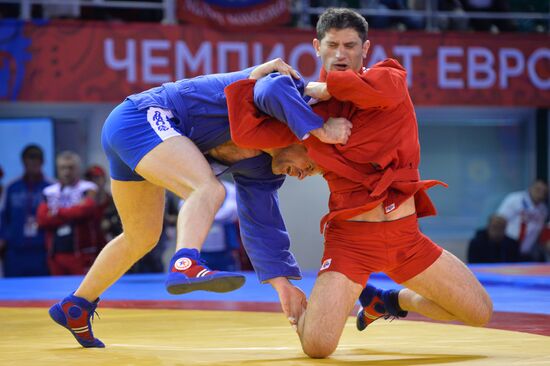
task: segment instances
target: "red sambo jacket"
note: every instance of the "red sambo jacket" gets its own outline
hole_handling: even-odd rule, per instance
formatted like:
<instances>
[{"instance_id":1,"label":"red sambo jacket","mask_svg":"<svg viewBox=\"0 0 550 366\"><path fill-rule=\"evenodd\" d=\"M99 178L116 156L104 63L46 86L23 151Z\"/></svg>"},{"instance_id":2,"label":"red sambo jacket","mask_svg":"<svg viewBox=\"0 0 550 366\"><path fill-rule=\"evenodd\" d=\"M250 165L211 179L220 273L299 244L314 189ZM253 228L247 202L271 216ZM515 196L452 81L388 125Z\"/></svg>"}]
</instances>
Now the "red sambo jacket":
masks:
<instances>
[{"instance_id":1,"label":"red sambo jacket","mask_svg":"<svg viewBox=\"0 0 550 366\"><path fill-rule=\"evenodd\" d=\"M353 126L351 135L346 145L330 145L321 142L313 136L303 141L312 160L323 168L323 175L330 187L329 212L321 221L321 229L332 219L345 220L372 209L381 204L388 214L410 197L414 195L418 217L435 215L435 208L425 191L435 185L444 183L434 180L421 180L418 168L420 160L420 150L416 117L406 84L406 71L396 60L388 59L358 73L351 70L322 72L320 80L325 82L332 99L314 105L312 110L326 120L330 117L342 117L351 121ZM240 80L226 88L232 139L240 147L263 149L286 146L300 142L285 125L257 110L252 99L255 80Z\"/></svg>"}]
</instances>

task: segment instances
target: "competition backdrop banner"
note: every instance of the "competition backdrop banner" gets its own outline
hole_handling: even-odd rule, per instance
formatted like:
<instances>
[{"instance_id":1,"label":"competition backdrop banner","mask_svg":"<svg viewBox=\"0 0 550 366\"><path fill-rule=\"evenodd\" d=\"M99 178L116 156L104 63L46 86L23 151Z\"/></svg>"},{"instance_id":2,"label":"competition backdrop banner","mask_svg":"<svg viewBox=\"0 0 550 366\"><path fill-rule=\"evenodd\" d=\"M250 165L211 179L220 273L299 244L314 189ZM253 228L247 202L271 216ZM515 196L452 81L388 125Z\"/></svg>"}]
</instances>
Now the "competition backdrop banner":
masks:
<instances>
[{"instance_id":1,"label":"competition backdrop banner","mask_svg":"<svg viewBox=\"0 0 550 366\"><path fill-rule=\"evenodd\" d=\"M178 0L177 16L179 20L186 22L209 26L218 27L225 30L232 29L234 30L249 31L253 28L266 27L287 24L290 20L290 2L287 0L235 0L231 1L213 0Z\"/></svg>"},{"instance_id":2,"label":"competition backdrop banner","mask_svg":"<svg viewBox=\"0 0 550 366\"><path fill-rule=\"evenodd\" d=\"M170 81L202 74L235 71L279 56L299 70L308 81L315 80L322 66L312 47L313 32L282 28L275 31L233 32L222 32L194 25L168 26L157 24L121 24L76 22L29 23L2 21L0 25L0 100L54 102L76 101L83 102L119 102L126 96ZM372 31L369 35L371 43L366 66L391 56L397 59L408 69L408 84L413 101L418 105L489 105L550 107L550 37L546 35L511 34L507 35L408 32L402 33Z\"/></svg>"}]
</instances>

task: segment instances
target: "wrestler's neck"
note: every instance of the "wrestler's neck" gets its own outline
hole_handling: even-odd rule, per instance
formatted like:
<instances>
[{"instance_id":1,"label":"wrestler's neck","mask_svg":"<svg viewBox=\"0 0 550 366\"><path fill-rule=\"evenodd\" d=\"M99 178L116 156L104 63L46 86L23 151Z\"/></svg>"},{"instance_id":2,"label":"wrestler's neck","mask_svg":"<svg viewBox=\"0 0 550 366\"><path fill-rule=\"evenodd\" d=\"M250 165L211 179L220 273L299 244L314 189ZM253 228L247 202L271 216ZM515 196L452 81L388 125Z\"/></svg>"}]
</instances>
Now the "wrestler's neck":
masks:
<instances>
[{"instance_id":1,"label":"wrestler's neck","mask_svg":"<svg viewBox=\"0 0 550 366\"><path fill-rule=\"evenodd\" d=\"M268 149L262 149L262 151L268 154L272 157L273 157L282 149L278 148L272 148Z\"/></svg>"},{"instance_id":2,"label":"wrestler's neck","mask_svg":"<svg viewBox=\"0 0 550 366\"><path fill-rule=\"evenodd\" d=\"M207 153L215 159L227 165L231 165L239 161L257 156L263 153L259 150L240 148L232 141L228 141L223 144L209 150Z\"/></svg>"}]
</instances>

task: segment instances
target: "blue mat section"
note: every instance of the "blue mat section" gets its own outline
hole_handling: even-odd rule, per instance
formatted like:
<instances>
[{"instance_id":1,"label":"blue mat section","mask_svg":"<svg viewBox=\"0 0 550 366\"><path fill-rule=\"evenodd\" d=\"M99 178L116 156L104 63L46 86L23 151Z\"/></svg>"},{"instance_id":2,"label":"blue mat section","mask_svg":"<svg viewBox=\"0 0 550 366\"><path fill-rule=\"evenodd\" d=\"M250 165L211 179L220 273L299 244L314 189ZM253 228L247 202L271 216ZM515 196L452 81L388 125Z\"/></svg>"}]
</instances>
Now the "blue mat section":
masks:
<instances>
[{"instance_id":1,"label":"blue mat section","mask_svg":"<svg viewBox=\"0 0 550 366\"><path fill-rule=\"evenodd\" d=\"M278 302L278 296L270 285L261 285L254 273L245 273L247 280L245 285L237 291L222 294L199 291L181 295L171 295L165 291L164 284L165 274L137 275L125 275L103 294L102 299L111 300L161 300L230 301L265 302ZM483 284L493 299L495 311L520 312L550 315L550 276L505 275L488 273L475 273ZM0 279L0 300L59 300L76 289L82 280L83 276L61 276L59 277L43 277L8 279ZM373 274L369 283L382 288L397 288L396 284L383 274ZM310 293L316 277L316 273L305 273L303 279L295 282L306 294ZM477 267L471 266L474 271Z\"/></svg>"}]
</instances>

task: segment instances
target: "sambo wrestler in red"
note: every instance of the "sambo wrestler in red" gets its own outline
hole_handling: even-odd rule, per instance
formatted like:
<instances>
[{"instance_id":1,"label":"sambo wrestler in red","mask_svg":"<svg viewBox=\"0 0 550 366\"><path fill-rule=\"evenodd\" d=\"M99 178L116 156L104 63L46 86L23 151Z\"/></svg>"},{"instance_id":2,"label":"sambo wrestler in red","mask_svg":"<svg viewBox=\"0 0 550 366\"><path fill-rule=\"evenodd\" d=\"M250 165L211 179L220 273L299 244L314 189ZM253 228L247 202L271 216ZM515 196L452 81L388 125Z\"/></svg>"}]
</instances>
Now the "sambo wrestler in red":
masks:
<instances>
[{"instance_id":1,"label":"sambo wrestler in red","mask_svg":"<svg viewBox=\"0 0 550 366\"><path fill-rule=\"evenodd\" d=\"M485 325L492 314L492 302L483 287L459 259L435 244L419 231L417 217L435 214L435 210L425 191L440 181L421 181L419 172L420 150L416 118L406 85L406 71L396 60L387 60L367 69L361 68L370 44L366 37L367 24L361 16L347 9L330 9L320 18L314 45L323 62L324 68L319 82L308 85L305 93L318 99L327 99L313 107L314 112L324 118L347 118L354 126L346 145L327 145L312 137L307 138L296 152L306 154L319 165L330 187L329 212L323 219L321 227L325 229L325 247L321 269L305 312L298 323L298 331L304 351L312 357L325 357L335 350L347 316L358 296L364 308L358 315L358 327L361 331L374 319L384 316L405 316L407 311L414 311L437 320L458 320L471 325ZM299 141L285 125L255 108L264 105L262 97L278 95L279 105L269 104L263 111L290 125L296 125L292 112L295 106L305 103L291 79L284 76L271 76L257 80L241 80L226 88L233 140L240 146L265 149L282 147ZM383 291L365 284L370 274L376 271L384 272L407 289ZM278 173L291 172L296 169L290 161ZM284 277L279 283L271 282L275 287L292 286Z\"/></svg>"}]
</instances>

